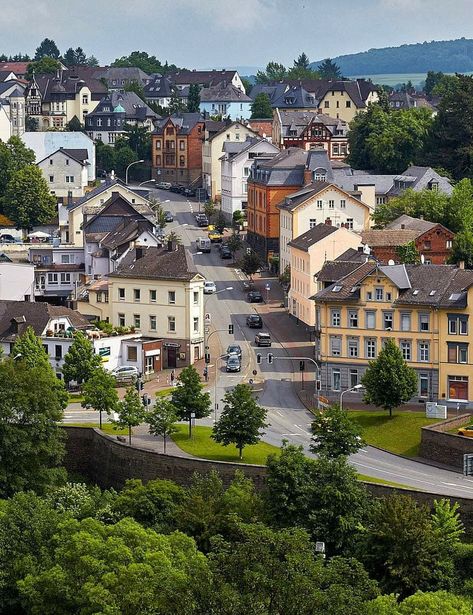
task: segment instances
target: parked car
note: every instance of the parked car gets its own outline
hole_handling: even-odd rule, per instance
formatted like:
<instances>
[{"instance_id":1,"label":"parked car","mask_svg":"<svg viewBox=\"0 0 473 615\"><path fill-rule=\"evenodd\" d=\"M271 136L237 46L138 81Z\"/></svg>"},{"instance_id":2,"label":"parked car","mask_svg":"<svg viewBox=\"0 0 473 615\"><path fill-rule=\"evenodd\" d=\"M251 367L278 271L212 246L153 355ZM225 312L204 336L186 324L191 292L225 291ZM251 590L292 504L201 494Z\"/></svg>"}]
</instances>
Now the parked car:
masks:
<instances>
[{"instance_id":1,"label":"parked car","mask_svg":"<svg viewBox=\"0 0 473 615\"><path fill-rule=\"evenodd\" d=\"M177 185L173 184L175 185L171 185L170 190L172 192L177 193L181 193L183 192L185 188L183 186Z\"/></svg>"},{"instance_id":2,"label":"parked car","mask_svg":"<svg viewBox=\"0 0 473 615\"><path fill-rule=\"evenodd\" d=\"M131 380L139 377L139 372L137 367L133 366L120 366L111 371L112 375L118 380Z\"/></svg>"},{"instance_id":3,"label":"parked car","mask_svg":"<svg viewBox=\"0 0 473 615\"><path fill-rule=\"evenodd\" d=\"M229 372L240 372L241 370L241 361L239 357L235 354L231 354L227 359L226 364L226 371Z\"/></svg>"},{"instance_id":4,"label":"parked car","mask_svg":"<svg viewBox=\"0 0 473 615\"><path fill-rule=\"evenodd\" d=\"M263 297L260 291L254 291L256 290L248 292L247 297L249 302L252 303L262 303L263 301Z\"/></svg>"},{"instance_id":5,"label":"parked car","mask_svg":"<svg viewBox=\"0 0 473 615\"><path fill-rule=\"evenodd\" d=\"M232 253L229 247L228 246L224 246L220 251L220 255L221 259L231 259L232 257Z\"/></svg>"},{"instance_id":6,"label":"parked car","mask_svg":"<svg viewBox=\"0 0 473 615\"><path fill-rule=\"evenodd\" d=\"M204 288L203 290L204 294L212 294L216 292L217 291L215 283L212 281L205 281L204 284Z\"/></svg>"},{"instance_id":7,"label":"parked car","mask_svg":"<svg viewBox=\"0 0 473 615\"><path fill-rule=\"evenodd\" d=\"M165 221L168 223L170 223L174 221L174 219L173 215L171 211L166 210L164 213Z\"/></svg>"},{"instance_id":8,"label":"parked car","mask_svg":"<svg viewBox=\"0 0 473 615\"><path fill-rule=\"evenodd\" d=\"M231 354L237 355L241 360L242 354L241 345L231 344L233 345L229 345L226 351L226 355L230 356Z\"/></svg>"},{"instance_id":9,"label":"parked car","mask_svg":"<svg viewBox=\"0 0 473 615\"><path fill-rule=\"evenodd\" d=\"M185 188L183 192L184 195L190 197L195 197L196 193L196 192L194 189L190 188Z\"/></svg>"},{"instance_id":10,"label":"parked car","mask_svg":"<svg viewBox=\"0 0 473 615\"><path fill-rule=\"evenodd\" d=\"M196 239L196 243L197 249L203 253L210 253L211 251L211 243L209 239L204 237L199 237Z\"/></svg>"},{"instance_id":11,"label":"parked car","mask_svg":"<svg viewBox=\"0 0 473 615\"><path fill-rule=\"evenodd\" d=\"M258 314L251 314L247 316L246 321L247 326L251 328L262 328L263 326L263 322L261 316Z\"/></svg>"},{"instance_id":12,"label":"parked car","mask_svg":"<svg viewBox=\"0 0 473 615\"><path fill-rule=\"evenodd\" d=\"M469 425L458 429L458 435L461 435L467 437L473 438L473 425Z\"/></svg>"},{"instance_id":13,"label":"parked car","mask_svg":"<svg viewBox=\"0 0 473 615\"><path fill-rule=\"evenodd\" d=\"M262 346L266 346L271 347L271 338L269 333L259 332L255 337L255 343L258 347Z\"/></svg>"},{"instance_id":14,"label":"parked car","mask_svg":"<svg viewBox=\"0 0 473 615\"><path fill-rule=\"evenodd\" d=\"M11 243L9 244L16 243L21 243L23 242L19 239L15 238L13 235L9 234L1 234L0 237L0 243Z\"/></svg>"},{"instance_id":15,"label":"parked car","mask_svg":"<svg viewBox=\"0 0 473 615\"><path fill-rule=\"evenodd\" d=\"M169 190L171 189L172 184L168 182L160 182L156 184L156 188L160 189Z\"/></svg>"},{"instance_id":16,"label":"parked car","mask_svg":"<svg viewBox=\"0 0 473 615\"><path fill-rule=\"evenodd\" d=\"M209 227L209 231L208 236L211 242L214 243L219 243L223 241L223 235L217 229Z\"/></svg>"},{"instance_id":17,"label":"parked car","mask_svg":"<svg viewBox=\"0 0 473 615\"><path fill-rule=\"evenodd\" d=\"M201 227L207 227L209 223L207 216L204 214L199 214L198 218L196 215L196 221L198 226Z\"/></svg>"}]
</instances>

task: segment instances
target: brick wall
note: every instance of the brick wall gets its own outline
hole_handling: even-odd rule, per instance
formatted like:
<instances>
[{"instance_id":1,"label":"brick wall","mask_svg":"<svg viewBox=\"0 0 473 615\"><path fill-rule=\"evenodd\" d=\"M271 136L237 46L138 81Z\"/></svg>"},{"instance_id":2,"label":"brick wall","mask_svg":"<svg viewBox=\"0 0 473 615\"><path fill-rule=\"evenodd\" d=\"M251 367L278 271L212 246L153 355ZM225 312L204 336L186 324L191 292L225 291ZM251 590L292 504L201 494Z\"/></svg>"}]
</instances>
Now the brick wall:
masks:
<instances>
[{"instance_id":1,"label":"brick wall","mask_svg":"<svg viewBox=\"0 0 473 615\"><path fill-rule=\"evenodd\" d=\"M471 414L464 414L451 419L449 419L421 429L421 437L420 456L426 459L451 466L462 471L463 467L463 455L467 453L473 453L473 439L446 432L467 424L471 417Z\"/></svg>"}]
</instances>

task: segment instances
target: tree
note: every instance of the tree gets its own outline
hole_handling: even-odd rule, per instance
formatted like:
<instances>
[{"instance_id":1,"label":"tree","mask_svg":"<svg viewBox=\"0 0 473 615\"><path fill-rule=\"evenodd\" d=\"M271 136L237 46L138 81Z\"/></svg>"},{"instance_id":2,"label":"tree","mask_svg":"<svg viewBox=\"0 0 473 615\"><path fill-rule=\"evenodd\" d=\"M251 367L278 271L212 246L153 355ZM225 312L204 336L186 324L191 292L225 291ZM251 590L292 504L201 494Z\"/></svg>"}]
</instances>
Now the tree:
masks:
<instances>
[{"instance_id":1,"label":"tree","mask_svg":"<svg viewBox=\"0 0 473 615\"><path fill-rule=\"evenodd\" d=\"M115 144L114 160L115 170L117 175L125 180L126 174L126 170L129 165L139 159L135 151L124 141L123 145L116 146L119 144Z\"/></svg>"},{"instance_id":2,"label":"tree","mask_svg":"<svg viewBox=\"0 0 473 615\"><path fill-rule=\"evenodd\" d=\"M347 456L358 451L364 444L361 438L361 432L357 424L352 421L346 411L337 406L332 406L325 410L317 410L311 426L312 436L311 441L310 450L318 455L333 459L343 456Z\"/></svg>"},{"instance_id":3,"label":"tree","mask_svg":"<svg viewBox=\"0 0 473 615\"><path fill-rule=\"evenodd\" d=\"M241 271L247 275L252 279L252 276L260 269L261 265L261 261L259 256L254 252L250 250L250 253L246 253L241 260L240 267Z\"/></svg>"},{"instance_id":4,"label":"tree","mask_svg":"<svg viewBox=\"0 0 473 615\"><path fill-rule=\"evenodd\" d=\"M124 128L125 134L122 138L126 143L137 155L138 159L147 160L151 160L151 137L149 132L146 127L135 125L125 124Z\"/></svg>"},{"instance_id":5,"label":"tree","mask_svg":"<svg viewBox=\"0 0 473 615\"><path fill-rule=\"evenodd\" d=\"M187 111L191 113L195 112L196 113L200 111L200 101L201 103L200 94L200 86L197 84L190 84L189 91L187 103Z\"/></svg>"},{"instance_id":6,"label":"tree","mask_svg":"<svg viewBox=\"0 0 473 615\"><path fill-rule=\"evenodd\" d=\"M48 223L56 214L56 199L51 193L40 169L33 165L28 165L13 173L7 185L4 197L4 212L15 224L19 228L29 230L35 225Z\"/></svg>"},{"instance_id":7,"label":"tree","mask_svg":"<svg viewBox=\"0 0 473 615\"><path fill-rule=\"evenodd\" d=\"M223 233L225 229L226 224L226 220L224 215L220 208L219 210L218 208L216 215L214 223L215 227L216 228L218 232Z\"/></svg>"},{"instance_id":8,"label":"tree","mask_svg":"<svg viewBox=\"0 0 473 615\"><path fill-rule=\"evenodd\" d=\"M67 66L72 66L76 64L76 62L75 53L72 47L69 47L64 54L63 59L63 63Z\"/></svg>"},{"instance_id":9,"label":"tree","mask_svg":"<svg viewBox=\"0 0 473 615\"><path fill-rule=\"evenodd\" d=\"M77 117L76 114L66 125L66 130L72 132L82 132L84 131L84 127L83 125Z\"/></svg>"},{"instance_id":10,"label":"tree","mask_svg":"<svg viewBox=\"0 0 473 615\"><path fill-rule=\"evenodd\" d=\"M172 403L177 409L178 419L189 421L189 437L191 436L192 430L192 414L194 414L196 419L205 418L211 413L211 402L209 392L203 392L203 386L200 380L200 376L192 364L182 370L178 378L178 386L172 391Z\"/></svg>"},{"instance_id":11,"label":"tree","mask_svg":"<svg viewBox=\"0 0 473 615\"><path fill-rule=\"evenodd\" d=\"M471 606L468 600L456 595L443 591L435 592L417 592L399 603L395 595L388 595L380 596L366 605L366 615L431 615L435 613L440 613L443 615L471 615Z\"/></svg>"},{"instance_id":12,"label":"tree","mask_svg":"<svg viewBox=\"0 0 473 615\"><path fill-rule=\"evenodd\" d=\"M64 379L66 383L73 381L77 382L79 385L88 381L95 373L95 372L102 364L100 356L94 352L94 348L92 342L81 332L79 331L74 334L74 340L64 358L64 363L62 368Z\"/></svg>"},{"instance_id":13,"label":"tree","mask_svg":"<svg viewBox=\"0 0 473 615\"><path fill-rule=\"evenodd\" d=\"M430 96L432 93L435 86L440 83L445 73L441 72L429 71L428 70L424 86L424 91L426 95Z\"/></svg>"},{"instance_id":14,"label":"tree","mask_svg":"<svg viewBox=\"0 0 473 615\"><path fill-rule=\"evenodd\" d=\"M149 433L155 436L161 436L163 439L163 450L166 454L166 441L168 436L170 436L178 430L177 426L174 424L178 421L177 409L171 401L158 397L157 398L154 406L147 414L146 422L149 424Z\"/></svg>"},{"instance_id":15,"label":"tree","mask_svg":"<svg viewBox=\"0 0 473 615\"><path fill-rule=\"evenodd\" d=\"M113 67L135 67L139 68L148 74L155 73L161 73L162 75L179 70L175 64L162 63L154 56L150 56L147 52L139 51L134 51L128 56L124 56L115 60L111 65Z\"/></svg>"},{"instance_id":16,"label":"tree","mask_svg":"<svg viewBox=\"0 0 473 615\"><path fill-rule=\"evenodd\" d=\"M298 58L294 60L294 67L296 67L308 69L310 64L308 56L303 51L298 57Z\"/></svg>"},{"instance_id":17,"label":"tree","mask_svg":"<svg viewBox=\"0 0 473 615\"><path fill-rule=\"evenodd\" d=\"M420 264L421 260L420 255L417 249L414 241L412 241L400 246L396 246L395 251L396 251L396 255L399 261L404 264Z\"/></svg>"},{"instance_id":18,"label":"tree","mask_svg":"<svg viewBox=\"0 0 473 615\"><path fill-rule=\"evenodd\" d=\"M329 58L327 58L320 64L317 69L322 79L335 79L333 80L341 79L342 77L341 71L339 66Z\"/></svg>"},{"instance_id":19,"label":"tree","mask_svg":"<svg viewBox=\"0 0 473 615\"><path fill-rule=\"evenodd\" d=\"M242 248L243 243L242 239L240 235L236 233L232 233L232 235L227 239L226 244L232 253L233 259L235 258L235 254Z\"/></svg>"},{"instance_id":20,"label":"tree","mask_svg":"<svg viewBox=\"0 0 473 615\"><path fill-rule=\"evenodd\" d=\"M171 94L168 109L169 114L179 114L184 112L188 109L182 98L179 94L179 90L173 85L171 88Z\"/></svg>"},{"instance_id":21,"label":"tree","mask_svg":"<svg viewBox=\"0 0 473 615\"><path fill-rule=\"evenodd\" d=\"M210 222L212 218L215 215L216 211L215 203L210 199L204 203L203 207L204 213L207 217Z\"/></svg>"},{"instance_id":22,"label":"tree","mask_svg":"<svg viewBox=\"0 0 473 615\"><path fill-rule=\"evenodd\" d=\"M391 418L393 409L407 402L417 393L417 376L415 370L409 367L404 359L400 350L392 340L388 340L379 354L377 359L369 362L369 366L362 378L361 382L365 388L364 401L389 411L389 415Z\"/></svg>"},{"instance_id":23,"label":"tree","mask_svg":"<svg viewBox=\"0 0 473 615\"><path fill-rule=\"evenodd\" d=\"M248 94L251 90L253 86L253 85L252 81L248 78L244 77L240 77L241 80L244 88L245 93Z\"/></svg>"},{"instance_id":24,"label":"tree","mask_svg":"<svg viewBox=\"0 0 473 615\"><path fill-rule=\"evenodd\" d=\"M134 92L146 105L146 99L143 84L135 80L126 84L124 90L127 92Z\"/></svg>"},{"instance_id":25,"label":"tree","mask_svg":"<svg viewBox=\"0 0 473 615\"><path fill-rule=\"evenodd\" d=\"M458 182L454 187L451 195L448 201L448 207L446 211L446 226L454 232L468 231L473 229L473 184L470 179L466 178Z\"/></svg>"},{"instance_id":26,"label":"tree","mask_svg":"<svg viewBox=\"0 0 473 615\"><path fill-rule=\"evenodd\" d=\"M166 240L168 243L170 242L175 245L177 245L182 244L182 240L180 236L173 230L171 230L166 236Z\"/></svg>"},{"instance_id":27,"label":"tree","mask_svg":"<svg viewBox=\"0 0 473 615\"><path fill-rule=\"evenodd\" d=\"M99 63L97 59L94 55L92 55L88 57L86 61L86 65L92 67L98 67L99 65Z\"/></svg>"},{"instance_id":28,"label":"tree","mask_svg":"<svg viewBox=\"0 0 473 615\"><path fill-rule=\"evenodd\" d=\"M427 220L447 225L447 217L449 198L445 193L426 189L415 192L413 189L409 188L400 195L389 200L389 202L379 205L373 213L373 220L377 227L383 227L397 218L404 213L413 217L423 217Z\"/></svg>"},{"instance_id":29,"label":"tree","mask_svg":"<svg viewBox=\"0 0 473 615\"><path fill-rule=\"evenodd\" d=\"M262 92L256 96L251 105L251 119L273 118L273 111L270 99L267 93Z\"/></svg>"},{"instance_id":30,"label":"tree","mask_svg":"<svg viewBox=\"0 0 473 615\"><path fill-rule=\"evenodd\" d=\"M58 47L52 39L45 38L36 49L34 60L36 61L40 60L45 57L53 58L57 60L60 56L60 53Z\"/></svg>"},{"instance_id":31,"label":"tree","mask_svg":"<svg viewBox=\"0 0 473 615\"><path fill-rule=\"evenodd\" d=\"M434 531L437 533L439 539L445 546L449 550L454 549L459 543L465 531L464 526L461 520L459 512L459 505L456 501L453 505L446 497L439 500L434 500L434 510L431 516L431 520Z\"/></svg>"},{"instance_id":32,"label":"tree","mask_svg":"<svg viewBox=\"0 0 473 615\"><path fill-rule=\"evenodd\" d=\"M23 360L5 359L0 364L0 439L1 443L0 470L0 497L6 497L18 491L31 489L41 492L51 485L63 483L65 476L65 470L59 466L64 456L63 434L58 424L63 418L63 411L67 404L67 395L62 382L57 377L49 364L40 360L32 367L32 352Z\"/></svg>"},{"instance_id":33,"label":"tree","mask_svg":"<svg viewBox=\"0 0 473 615\"><path fill-rule=\"evenodd\" d=\"M159 200L152 197L149 200L150 205L155 215L156 222L156 226L163 231L167 224L166 219L165 211Z\"/></svg>"},{"instance_id":34,"label":"tree","mask_svg":"<svg viewBox=\"0 0 473 615\"><path fill-rule=\"evenodd\" d=\"M255 78L256 83L261 84L268 84L274 82L278 82L283 80L286 78L287 74L286 68L282 64L272 61L267 64L265 71L258 71Z\"/></svg>"},{"instance_id":35,"label":"tree","mask_svg":"<svg viewBox=\"0 0 473 615\"><path fill-rule=\"evenodd\" d=\"M452 246L452 249L449 260L450 264L457 264L463 261L467 269L473 269L473 231L468 230L457 233L454 238Z\"/></svg>"},{"instance_id":36,"label":"tree","mask_svg":"<svg viewBox=\"0 0 473 615\"><path fill-rule=\"evenodd\" d=\"M30 368L41 366L50 366L49 357L43 346L40 338L36 336L34 329L30 326L28 326L25 332L21 336L17 338L10 353L12 358L15 360L20 359Z\"/></svg>"},{"instance_id":37,"label":"tree","mask_svg":"<svg viewBox=\"0 0 473 615\"><path fill-rule=\"evenodd\" d=\"M103 144L103 142L99 140L95 142L96 150L96 158L97 168L108 173L115 169L115 151L113 147L108 145Z\"/></svg>"},{"instance_id":38,"label":"tree","mask_svg":"<svg viewBox=\"0 0 473 615\"><path fill-rule=\"evenodd\" d=\"M215 424L213 428L212 437L215 441L225 446L234 443L238 449L240 459L242 459L243 448L248 445L257 444L260 440L263 433L261 430L268 426L266 419L267 414L266 409L257 404L253 396L251 388L245 384L238 384L232 390L227 392L223 399L224 407L219 419Z\"/></svg>"},{"instance_id":39,"label":"tree","mask_svg":"<svg viewBox=\"0 0 473 615\"><path fill-rule=\"evenodd\" d=\"M129 443L131 446L132 428L141 424L145 418L145 411L141 402L140 396L133 385L128 387L123 400L118 403L116 413L118 418L112 422L119 428L127 428Z\"/></svg>"},{"instance_id":40,"label":"tree","mask_svg":"<svg viewBox=\"0 0 473 615\"><path fill-rule=\"evenodd\" d=\"M0 140L0 203L4 196L8 183L15 172L21 170L27 166L35 164L35 155L33 151L25 146L19 137L13 136L5 143Z\"/></svg>"},{"instance_id":41,"label":"tree","mask_svg":"<svg viewBox=\"0 0 473 615\"><path fill-rule=\"evenodd\" d=\"M101 367L96 367L90 376L86 381L82 390L84 398L82 405L84 407L90 407L99 412L99 428L102 429L102 413L104 412L109 415L116 410L118 402L118 395L116 389L116 382L114 376Z\"/></svg>"},{"instance_id":42,"label":"tree","mask_svg":"<svg viewBox=\"0 0 473 615\"><path fill-rule=\"evenodd\" d=\"M48 74L56 74L59 69L60 71L60 65L59 61L53 58L49 57L45 57L41 59L28 64L27 69L26 75L27 79L32 80L33 74L37 75Z\"/></svg>"}]
</instances>

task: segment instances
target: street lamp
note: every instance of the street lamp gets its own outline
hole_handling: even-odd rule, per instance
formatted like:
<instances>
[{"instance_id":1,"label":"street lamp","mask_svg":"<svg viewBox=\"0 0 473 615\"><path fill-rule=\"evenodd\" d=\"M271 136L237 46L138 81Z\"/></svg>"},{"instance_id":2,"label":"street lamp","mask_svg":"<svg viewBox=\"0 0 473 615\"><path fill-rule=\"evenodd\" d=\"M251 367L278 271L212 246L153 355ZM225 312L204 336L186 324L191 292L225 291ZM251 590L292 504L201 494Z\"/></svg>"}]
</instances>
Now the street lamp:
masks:
<instances>
[{"instance_id":1,"label":"street lamp","mask_svg":"<svg viewBox=\"0 0 473 615\"><path fill-rule=\"evenodd\" d=\"M155 183L156 181L156 179L149 179L151 180L147 180L142 182L137 186L139 187L147 183Z\"/></svg>"},{"instance_id":2,"label":"street lamp","mask_svg":"<svg viewBox=\"0 0 473 615\"><path fill-rule=\"evenodd\" d=\"M340 397L340 409L343 409L343 395L346 393L358 390L364 387L363 386L362 384L358 384L353 387L344 391L341 392Z\"/></svg>"},{"instance_id":3,"label":"street lamp","mask_svg":"<svg viewBox=\"0 0 473 615\"><path fill-rule=\"evenodd\" d=\"M128 182L128 171L130 167L136 164L143 163L144 163L144 160L139 160L131 163L126 167L125 178L125 183L127 186Z\"/></svg>"}]
</instances>

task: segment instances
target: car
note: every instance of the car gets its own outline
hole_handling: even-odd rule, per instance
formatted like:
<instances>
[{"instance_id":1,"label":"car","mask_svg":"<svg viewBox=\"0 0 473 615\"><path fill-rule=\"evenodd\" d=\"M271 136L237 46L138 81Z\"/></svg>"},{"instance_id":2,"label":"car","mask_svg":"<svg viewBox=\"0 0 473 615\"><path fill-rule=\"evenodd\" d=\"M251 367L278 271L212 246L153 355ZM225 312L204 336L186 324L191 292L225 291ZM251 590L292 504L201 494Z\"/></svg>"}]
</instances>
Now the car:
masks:
<instances>
[{"instance_id":1,"label":"car","mask_svg":"<svg viewBox=\"0 0 473 615\"><path fill-rule=\"evenodd\" d=\"M204 294L212 294L216 292L217 291L215 283L212 281L205 281L204 284L204 288L203 290Z\"/></svg>"},{"instance_id":2,"label":"car","mask_svg":"<svg viewBox=\"0 0 473 615\"><path fill-rule=\"evenodd\" d=\"M240 345L234 344L230 344L232 345L229 345L226 351L226 355L228 356L233 355L231 354L236 355L241 359L242 355L242 350Z\"/></svg>"},{"instance_id":3,"label":"car","mask_svg":"<svg viewBox=\"0 0 473 615\"><path fill-rule=\"evenodd\" d=\"M241 370L241 361L238 355L236 354L232 354L228 356L226 363L226 371L229 372L240 372Z\"/></svg>"},{"instance_id":4,"label":"car","mask_svg":"<svg viewBox=\"0 0 473 615\"><path fill-rule=\"evenodd\" d=\"M1 234L0 237L0 243L21 243L21 240L14 237L13 235L9 234Z\"/></svg>"},{"instance_id":5,"label":"car","mask_svg":"<svg viewBox=\"0 0 473 615\"><path fill-rule=\"evenodd\" d=\"M207 227L209 223L207 216L204 214L200 214L196 219L197 225L200 227Z\"/></svg>"},{"instance_id":6,"label":"car","mask_svg":"<svg viewBox=\"0 0 473 615\"><path fill-rule=\"evenodd\" d=\"M169 190L172 186L172 184L168 182L160 182L156 184L156 188L160 189Z\"/></svg>"},{"instance_id":7,"label":"car","mask_svg":"<svg viewBox=\"0 0 473 615\"><path fill-rule=\"evenodd\" d=\"M269 333L259 332L255 337L255 343L258 347L262 346L266 346L271 347L271 338Z\"/></svg>"},{"instance_id":8,"label":"car","mask_svg":"<svg viewBox=\"0 0 473 615\"><path fill-rule=\"evenodd\" d=\"M173 184L175 185L171 185L170 190L171 192L176 193L180 193L182 192L184 188L181 186L177 185Z\"/></svg>"},{"instance_id":9,"label":"car","mask_svg":"<svg viewBox=\"0 0 473 615\"><path fill-rule=\"evenodd\" d=\"M469 425L458 429L458 435L461 435L467 437L473 438L473 425Z\"/></svg>"},{"instance_id":10,"label":"car","mask_svg":"<svg viewBox=\"0 0 473 615\"><path fill-rule=\"evenodd\" d=\"M119 366L112 370L112 375L118 380L131 380L139 377L140 375L138 368L135 366Z\"/></svg>"},{"instance_id":11,"label":"car","mask_svg":"<svg viewBox=\"0 0 473 615\"><path fill-rule=\"evenodd\" d=\"M209 230L208 235L209 238L212 243L219 243L223 241L223 235L217 229L213 228L214 229Z\"/></svg>"},{"instance_id":12,"label":"car","mask_svg":"<svg viewBox=\"0 0 473 615\"><path fill-rule=\"evenodd\" d=\"M254 291L256 290L248 292L247 297L249 302L252 303L262 303L263 301L263 297L260 291Z\"/></svg>"},{"instance_id":13,"label":"car","mask_svg":"<svg viewBox=\"0 0 473 615\"><path fill-rule=\"evenodd\" d=\"M174 218L172 212L168 211L164 211L164 215L166 223L170 223L174 221Z\"/></svg>"},{"instance_id":14,"label":"car","mask_svg":"<svg viewBox=\"0 0 473 615\"><path fill-rule=\"evenodd\" d=\"M184 195L189 197L193 197L197 194L196 193L195 189L189 188L185 188L183 192Z\"/></svg>"},{"instance_id":15,"label":"car","mask_svg":"<svg viewBox=\"0 0 473 615\"><path fill-rule=\"evenodd\" d=\"M249 328L262 328L263 326L263 322L261 316L258 314L249 314L246 319L246 323Z\"/></svg>"},{"instance_id":16,"label":"car","mask_svg":"<svg viewBox=\"0 0 473 615\"><path fill-rule=\"evenodd\" d=\"M228 246L224 246L220 251L220 255L221 259L231 259L232 257L232 253Z\"/></svg>"}]
</instances>

